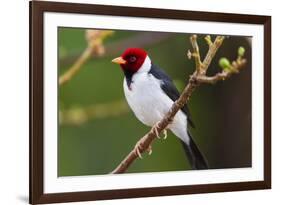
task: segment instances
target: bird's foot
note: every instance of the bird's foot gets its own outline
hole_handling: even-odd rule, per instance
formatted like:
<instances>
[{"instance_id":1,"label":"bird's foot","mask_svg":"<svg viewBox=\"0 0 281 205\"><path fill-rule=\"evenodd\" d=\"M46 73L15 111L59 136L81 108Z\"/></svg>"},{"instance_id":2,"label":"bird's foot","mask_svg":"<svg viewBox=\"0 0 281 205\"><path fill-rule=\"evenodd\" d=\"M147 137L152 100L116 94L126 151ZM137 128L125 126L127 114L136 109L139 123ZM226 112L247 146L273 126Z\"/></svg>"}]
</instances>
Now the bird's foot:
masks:
<instances>
[{"instance_id":1,"label":"bird's foot","mask_svg":"<svg viewBox=\"0 0 281 205\"><path fill-rule=\"evenodd\" d=\"M152 153L152 146L150 144L147 150L149 155L153 154Z\"/></svg>"},{"instance_id":2,"label":"bird's foot","mask_svg":"<svg viewBox=\"0 0 281 205\"><path fill-rule=\"evenodd\" d=\"M160 122L156 123L154 127L153 126L153 131L158 139L161 139L160 134L159 136L158 128L160 128L159 123ZM163 137L164 140L167 139L167 130L165 129L163 130L164 138Z\"/></svg>"},{"instance_id":3,"label":"bird's foot","mask_svg":"<svg viewBox=\"0 0 281 205\"><path fill-rule=\"evenodd\" d=\"M153 125L153 131L157 138L160 139L161 139L161 136L160 138L158 130L160 127L159 128L159 123L158 121L155 125L154 127Z\"/></svg>"},{"instance_id":4,"label":"bird's foot","mask_svg":"<svg viewBox=\"0 0 281 205\"><path fill-rule=\"evenodd\" d=\"M166 140L167 138L167 130L165 129L163 130L164 138L162 139Z\"/></svg>"},{"instance_id":5,"label":"bird's foot","mask_svg":"<svg viewBox=\"0 0 281 205\"><path fill-rule=\"evenodd\" d=\"M135 154L141 159L143 158L141 154L141 150L143 150L143 141L145 140L141 139L136 143L134 150ZM150 156L152 153L152 147L153 146L149 145L146 151L147 151Z\"/></svg>"}]
</instances>

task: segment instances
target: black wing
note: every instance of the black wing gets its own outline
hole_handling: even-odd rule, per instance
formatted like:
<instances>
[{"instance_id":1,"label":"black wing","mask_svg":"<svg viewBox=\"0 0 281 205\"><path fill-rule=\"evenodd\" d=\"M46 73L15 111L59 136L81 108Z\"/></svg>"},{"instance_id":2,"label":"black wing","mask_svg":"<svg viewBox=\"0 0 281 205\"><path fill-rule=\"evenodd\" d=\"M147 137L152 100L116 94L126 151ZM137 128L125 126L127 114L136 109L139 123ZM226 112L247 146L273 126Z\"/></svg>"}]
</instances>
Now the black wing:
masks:
<instances>
[{"instance_id":1,"label":"black wing","mask_svg":"<svg viewBox=\"0 0 281 205\"><path fill-rule=\"evenodd\" d=\"M175 101L179 98L180 94L179 92L173 83L170 77L161 69L157 66L153 64L151 66L151 70L148 72L151 74L156 78L162 81L161 86L162 90L169 96L169 98ZM195 126L191 118L191 117L187 104L185 104L185 106L181 109L187 116L188 124L192 127L194 128Z\"/></svg>"}]
</instances>

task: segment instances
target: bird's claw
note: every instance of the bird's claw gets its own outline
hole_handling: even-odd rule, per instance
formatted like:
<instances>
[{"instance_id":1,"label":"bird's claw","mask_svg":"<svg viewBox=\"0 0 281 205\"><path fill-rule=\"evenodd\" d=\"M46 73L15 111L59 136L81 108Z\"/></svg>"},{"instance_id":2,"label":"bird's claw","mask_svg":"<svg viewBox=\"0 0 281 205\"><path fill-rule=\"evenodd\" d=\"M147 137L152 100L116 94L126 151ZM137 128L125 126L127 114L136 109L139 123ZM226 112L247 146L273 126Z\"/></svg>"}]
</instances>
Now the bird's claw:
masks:
<instances>
[{"instance_id":1,"label":"bird's claw","mask_svg":"<svg viewBox=\"0 0 281 205\"><path fill-rule=\"evenodd\" d=\"M165 129L163 130L164 138L162 139L166 140L167 138L167 130Z\"/></svg>"},{"instance_id":2,"label":"bird's claw","mask_svg":"<svg viewBox=\"0 0 281 205\"><path fill-rule=\"evenodd\" d=\"M153 154L152 153L152 146L150 144L147 150L149 155Z\"/></svg>"},{"instance_id":3,"label":"bird's claw","mask_svg":"<svg viewBox=\"0 0 281 205\"><path fill-rule=\"evenodd\" d=\"M161 138L159 135L158 129L159 127L160 129L159 124L158 122L153 128L153 131L158 139L162 139ZM164 140L167 139L167 130L165 129L163 130L164 138L163 137Z\"/></svg>"},{"instance_id":4,"label":"bird's claw","mask_svg":"<svg viewBox=\"0 0 281 205\"><path fill-rule=\"evenodd\" d=\"M153 131L158 139L162 139L161 138L159 135L158 129L159 127L160 129L159 124L158 122L153 128Z\"/></svg>"},{"instance_id":5,"label":"bird's claw","mask_svg":"<svg viewBox=\"0 0 281 205\"><path fill-rule=\"evenodd\" d=\"M135 146L134 150L136 155L141 159L143 158L141 154L141 151L139 150L143 150L143 144L142 140L139 140ZM150 144L149 147L147 149L148 154L151 155L152 153L152 147Z\"/></svg>"},{"instance_id":6,"label":"bird's claw","mask_svg":"<svg viewBox=\"0 0 281 205\"><path fill-rule=\"evenodd\" d=\"M134 150L136 155L141 159L142 159L142 155L141 154L140 149L142 149L142 146L140 141L139 140L135 146Z\"/></svg>"},{"instance_id":7,"label":"bird's claw","mask_svg":"<svg viewBox=\"0 0 281 205\"><path fill-rule=\"evenodd\" d=\"M141 159L143 158L141 154L141 150L143 151L144 147L143 149L143 139L140 139L136 144L134 150L135 154ZM158 122L153 128L152 127L154 133L158 139L161 139L161 136L160 138L158 130L160 127ZM146 151L147 151L150 156L152 153L152 148L151 144L150 144L147 149ZM167 137L167 131L165 128L163 131L164 137L163 139L165 140Z\"/></svg>"}]
</instances>

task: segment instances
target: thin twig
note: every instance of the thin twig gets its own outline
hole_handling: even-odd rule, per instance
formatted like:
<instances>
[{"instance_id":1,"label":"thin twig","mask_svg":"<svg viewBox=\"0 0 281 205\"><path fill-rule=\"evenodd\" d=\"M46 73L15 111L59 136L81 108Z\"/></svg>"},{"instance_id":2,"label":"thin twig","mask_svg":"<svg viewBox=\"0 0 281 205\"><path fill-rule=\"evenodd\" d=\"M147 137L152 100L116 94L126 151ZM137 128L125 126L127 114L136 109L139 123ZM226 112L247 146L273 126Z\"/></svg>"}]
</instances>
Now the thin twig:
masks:
<instances>
[{"instance_id":1,"label":"thin twig","mask_svg":"<svg viewBox=\"0 0 281 205\"><path fill-rule=\"evenodd\" d=\"M161 134L160 133L167 128L168 125L173 121L174 117L179 110L186 104L190 97L193 92L197 86L204 82L197 79L201 79L205 76L208 82L221 80L221 77L208 77L205 75L208 68L216 52L221 45L224 39L224 36L218 36L213 43L209 41L209 50L203 62L200 66L200 70L196 69L192 75L190 76L189 81L187 85L182 93L179 98L175 101L170 109L163 119L159 121L156 125L154 125L148 133L142 137L138 144L142 145L138 147L139 152L142 153L146 151L150 146L153 140L157 138L157 133ZM125 158L111 173L112 174L124 173L130 166L138 156L136 151L137 147L135 147ZM190 38L193 49L192 55L198 63L198 57L200 57L199 51L199 47L197 45L197 38L195 34ZM245 64L237 64L237 69Z\"/></svg>"},{"instance_id":2,"label":"thin twig","mask_svg":"<svg viewBox=\"0 0 281 205\"><path fill-rule=\"evenodd\" d=\"M74 77L82 67L84 64L93 54L102 55L104 52L103 40L107 37L112 34L112 31L92 30L86 30L86 39L88 42L88 47L87 47L76 61L63 75L59 77L59 85L63 85L64 84Z\"/></svg>"},{"instance_id":3,"label":"thin twig","mask_svg":"<svg viewBox=\"0 0 281 205\"><path fill-rule=\"evenodd\" d=\"M203 62L202 69L203 73L201 74L205 74L207 70L208 69L210 64L218 49L221 45L224 39L224 36L217 36L215 40L212 44L209 44L209 49L207 54Z\"/></svg>"},{"instance_id":4,"label":"thin twig","mask_svg":"<svg viewBox=\"0 0 281 205\"><path fill-rule=\"evenodd\" d=\"M164 33L160 32L160 33L156 32L156 33L145 32L141 32L137 34L127 38L122 38L118 40L105 44L104 45L106 51L103 56L104 57L111 57L120 54L120 50L125 50L129 47L133 45L136 47L142 47L140 48L149 47L162 42L174 36L176 34L170 33ZM78 48L74 50L73 50L66 55L67 56L63 56L58 60L60 61L60 65L65 65L63 66L71 65L80 55L80 54L84 51ZM97 56L93 56L93 59L97 59L99 57Z\"/></svg>"},{"instance_id":5,"label":"thin twig","mask_svg":"<svg viewBox=\"0 0 281 205\"><path fill-rule=\"evenodd\" d=\"M197 37L196 35L192 35L190 38L191 44L193 48L194 52L193 51L192 55L194 58L196 66L196 70L199 71L201 70L202 63L201 60L199 47L197 41Z\"/></svg>"},{"instance_id":6,"label":"thin twig","mask_svg":"<svg viewBox=\"0 0 281 205\"><path fill-rule=\"evenodd\" d=\"M235 71L236 70L230 71L223 71L213 76L206 76L202 75L197 77L197 81L201 83L205 83L214 84L218 81L225 80L230 77L235 73L239 72L239 70L243 68L246 64L246 59L242 59L241 62L234 67L232 68L234 69L238 69Z\"/></svg>"},{"instance_id":7,"label":"thin twig","mask_svg":"<svg viewBox=\"0 0 281 205\"><path fill-rule=\"evenodd\" d=\"M81 69L83 64L91 57L92 53L92 47L87 47L83 52L79 58L77 60L63 75L59 77L59 85L61 85L67 82Z\"/></svg>"},{"instance_id":8,"label":"thin twig","mask_svg":"<svg viewBox=\"0 0 281 205\"><path fill-rule=\"evenodd\" d=\"M97 104L91 105L84 107L70 108L72 109L63 110L59 112L60 118L59 116L60 125L80 125L90 120L97 119L103 119L105 118L119 116L125 114L129 112L129 109L127 103L123 100L117 100L119 101L115 101L107 103Z\"/></svg>"}]
</instances>

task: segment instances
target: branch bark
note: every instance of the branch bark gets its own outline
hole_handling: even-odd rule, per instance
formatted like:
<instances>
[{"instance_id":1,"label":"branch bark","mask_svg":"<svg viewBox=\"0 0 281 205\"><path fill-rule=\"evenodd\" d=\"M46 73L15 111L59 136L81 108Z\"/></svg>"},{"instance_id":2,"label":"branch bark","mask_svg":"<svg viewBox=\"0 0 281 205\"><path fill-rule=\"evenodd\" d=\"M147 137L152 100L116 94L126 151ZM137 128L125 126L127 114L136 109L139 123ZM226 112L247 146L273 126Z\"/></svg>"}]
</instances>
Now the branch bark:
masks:
<instances>
[{"instance_id":1,"label":"branch bark","mask_svg":"<svg viewBox=\"0 0 281 205\"><path fill-rule=\"evenodd\" d=\"M232 63L232 69L224 70L222 72L210 77L206 76L206 72L212 60L220 46L222 45L224 38L223 36L217 36L213 43L208 35L205 39L209 46L208 52L204 60L201 64L199 49L197 42L197 35L192 35L190 39L193 50L192 54L189 50L188 54L189 58L194 57L196 64L196 68L194 72L190 77L187 85L182 93L178 99L174 103L168 112L163 119L153 126L149 132L142 137L135 147L115 169L110 173L113 174L124 173L130 166L138 157L138 152L142 153L149 149L152 142L156 139L158 134L165 130L169 124L173 121L174 117L179 110L186 104L193 92L201 83L214 83L220 80L223 80L229 77L234 73L236 73L246 64L246 60L241 58L241 56L238 57L237 60Z\"/></svg>"}]
</instances>

